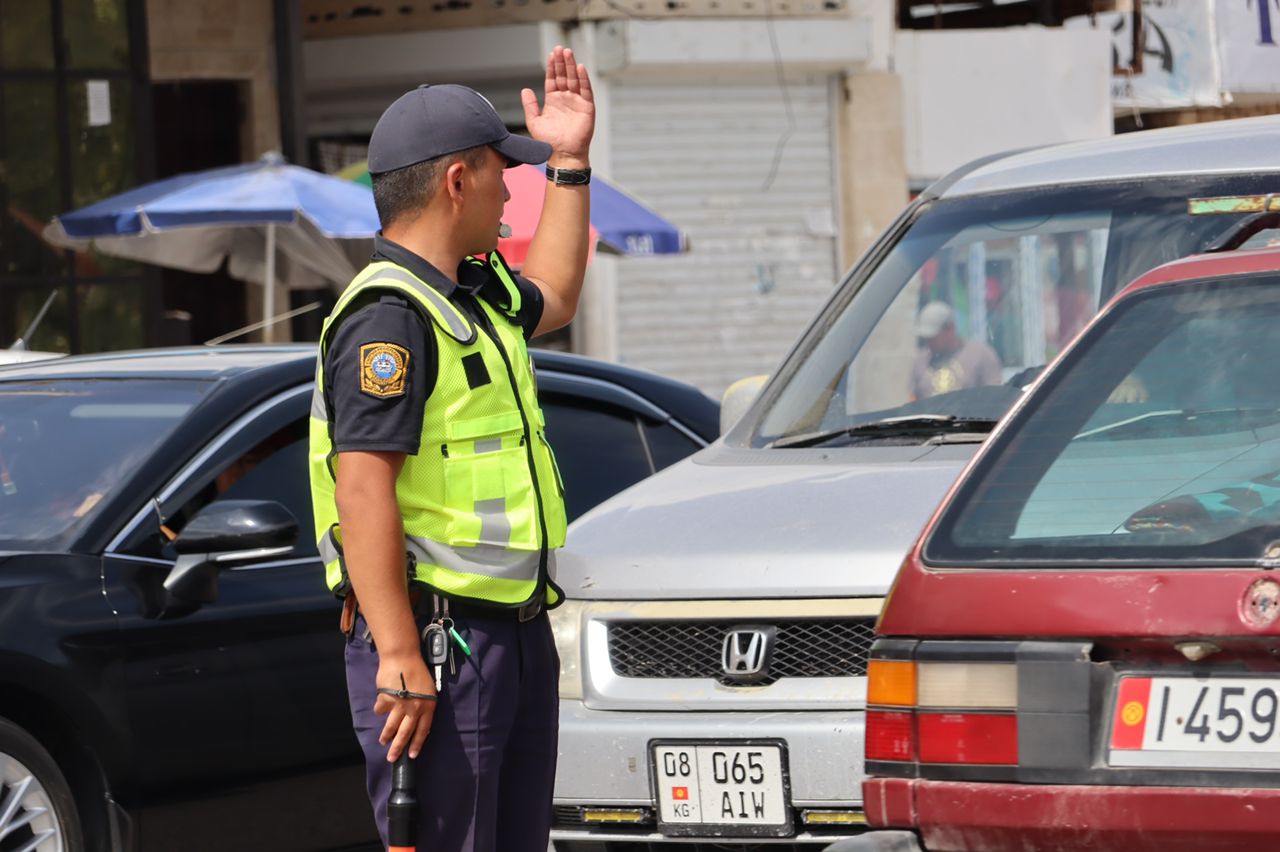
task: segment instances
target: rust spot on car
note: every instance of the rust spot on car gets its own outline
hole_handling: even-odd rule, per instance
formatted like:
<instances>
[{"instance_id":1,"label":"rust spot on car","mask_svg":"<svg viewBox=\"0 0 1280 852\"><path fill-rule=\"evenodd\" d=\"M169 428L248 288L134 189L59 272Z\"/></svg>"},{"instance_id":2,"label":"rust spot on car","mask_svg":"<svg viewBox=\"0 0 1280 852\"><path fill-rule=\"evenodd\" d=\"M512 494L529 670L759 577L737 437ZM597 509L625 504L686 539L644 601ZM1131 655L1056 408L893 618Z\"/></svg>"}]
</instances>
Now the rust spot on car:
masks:
<instances>
[{"instance_id":1,"label":"rust spot on car","mask_svg":"<svg viewBox=\"0 0 1280 852\"><path fill-rule=\"evenodd\" d=\"M1280 614L1280 582L1267 578L1261 578L1254 581L1246 591L1241 604L1241 619L1246 625L1256 628L1265 628L1274 623Z\"/></svg>"}]
</instances>

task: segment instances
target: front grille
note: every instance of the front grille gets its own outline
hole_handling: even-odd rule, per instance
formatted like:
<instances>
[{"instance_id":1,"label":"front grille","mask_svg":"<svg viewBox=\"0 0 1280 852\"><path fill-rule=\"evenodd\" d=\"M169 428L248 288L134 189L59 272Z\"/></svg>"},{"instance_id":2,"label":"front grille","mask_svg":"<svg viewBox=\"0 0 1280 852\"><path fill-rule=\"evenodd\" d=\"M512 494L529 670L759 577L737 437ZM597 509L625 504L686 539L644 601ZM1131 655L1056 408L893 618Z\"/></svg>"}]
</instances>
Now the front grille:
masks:
<instances>
[{"instance_id":1,"label":"front grille","mask_svg":"<svg viewBox=\"0 0 1280 852\"><path fill-rule=\"evenodd\" d=\"M727 631L744 623L740 621L620 621L609 624L609 654L614 672L624 678L711 678L729 684L722 665L723 647ZM778 631L768 676L752 685L766 685L786 677L844 677L865 675L868 653L874 637L874 618L854 618L839 620L792 620L772 622Z\"/></svg>"}]
</instances>

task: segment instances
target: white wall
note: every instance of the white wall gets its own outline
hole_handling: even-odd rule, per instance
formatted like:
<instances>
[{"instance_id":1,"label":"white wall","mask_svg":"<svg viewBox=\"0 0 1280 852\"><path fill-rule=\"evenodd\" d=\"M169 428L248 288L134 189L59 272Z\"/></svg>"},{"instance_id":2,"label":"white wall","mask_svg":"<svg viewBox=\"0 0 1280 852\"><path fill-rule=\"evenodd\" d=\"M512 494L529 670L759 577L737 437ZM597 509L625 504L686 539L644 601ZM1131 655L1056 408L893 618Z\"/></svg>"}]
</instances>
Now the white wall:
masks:
<instances>
[{"instance_id":1,"label":"white wall","mask_svg":"<svg viewBox=\"0 0 1280 852\"><path fill-rule=\"evenodd\" d=\"M903 81L907 171L914 182L936 178L976 158L1001 151L1111 135L1113 123L1110 94L1111 44L1108 32L1028 27L992 30L898 32L894 64Z\"/></svg>"},{"instance_id":2,"label":"white wall","mask_svg":"<svg viewBox=\"0 0 1280 852\"><path fill-rule=\"evenodd\" d=\"M312 40L304 43L305 88L308 131L313 136L368 135L384 109L398 96L422 83L459 83L471 86L488 97L507 124L522 124L524 119L519 93L524 86L541 91L546 52L565 38L555 24L520 24L515 25Z\"/></svg>"}]
</instances>

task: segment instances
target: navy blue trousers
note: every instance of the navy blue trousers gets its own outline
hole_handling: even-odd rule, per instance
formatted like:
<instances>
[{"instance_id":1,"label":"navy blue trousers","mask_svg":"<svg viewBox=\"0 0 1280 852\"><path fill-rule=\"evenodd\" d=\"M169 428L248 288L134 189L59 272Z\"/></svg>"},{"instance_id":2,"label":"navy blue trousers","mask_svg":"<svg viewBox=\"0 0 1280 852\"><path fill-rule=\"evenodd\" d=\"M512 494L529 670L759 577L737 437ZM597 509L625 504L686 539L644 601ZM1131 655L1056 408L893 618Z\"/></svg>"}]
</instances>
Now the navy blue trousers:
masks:
<instances>
[{"instance_id":1,"label":"navy blue trousers","mask_svg":"<svg viewBox=\"0 0 1280 852\"><path fill-rule=\"evenodd\" d=\"M528 622L482 618L457 619L456 626L474 653L468 658L455 647L456 675L444 666L441 692L429 736L417 762L418 852L547 852L552 815L552 799L557 750L559 662L546 613ZM373 714L378 656L372 642L362 638L367 628L363 618L358 618L355 637L347 642L345 657L353 725L365 756L369 794L383 845L387 845L387 803L391 787L392 765L386 761L387 748L377 742L387 717Z\"/></svg>"}]
</instances>

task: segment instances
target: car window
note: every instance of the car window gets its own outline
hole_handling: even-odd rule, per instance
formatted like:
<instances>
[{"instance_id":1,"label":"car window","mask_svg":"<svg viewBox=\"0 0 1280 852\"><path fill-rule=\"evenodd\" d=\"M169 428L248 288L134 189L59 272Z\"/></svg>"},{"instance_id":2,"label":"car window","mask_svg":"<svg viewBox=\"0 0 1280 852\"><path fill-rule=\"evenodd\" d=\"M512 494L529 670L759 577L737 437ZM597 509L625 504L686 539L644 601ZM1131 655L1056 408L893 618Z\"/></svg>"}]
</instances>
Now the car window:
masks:
<instances>
[{"instance_id":1,"label":"car window","mask_svg":"<svg viewBox=\"0 0 1280 852\"><path fill-rule=\"evenodd\" d=\"M299 534L292 556L317 555L307 462L308 450L307 422L300 421L278 431L240 458L216 477L219 493L215 500L269 500L283 504L298 522Z\"/></svg>"},{"instance_id":2,"label":"car window","mask_svg":"<svg viewBox=\"0 0 1280 852\"><path fill-rule=\"evenodd\" d=\"M685 458L703 446L667 422L644 420L645 435L651 452L655 469L661 470Z\"/></svg>"},{"instance_id":3,"label":"car window","mask_svg":"<svg viewBox=\"0 0 1280 852\"><path fill-rule=\"evenodd\" d=\"M962 490L929 546L929 559L1161 559L1258 559L1280 535L1280 383L1274 377L1280 358L1280 278L1246 281L1238 279L1164 288L1131 298L1106 319L1059 368Z\"/></svg>"},{"instance_id":4,"label":"car window","mask_svg":"<svg viewBox=\"0 0 1280 852\"><path fill-rule=\"evenodd\" d=\"M556 394L544 394L542 405L546 419L548 439L553 448L564 483L567 514L570 522L599 503L651 474L653 470L638 418L630 411L598 403L587 404L582 401Z\"/></svg>"},{"instance_id":5,"label":"car window","mask_svg":"<svg viewBox=\"0 0 1280 852\"><path fill-rule=\"evenodd\" d=\"M794 436L837 432L866 422L899 416L938 415L997 420L1020 397L1020 389L1090 321L1102 303L1138 275L1155 266L1198 251L1234 224L1239 217L1189 214L1188 198L1266 191L1275 178L1261 175L1152 181L1130 184L1043 188L999 195L936 201L927 205L855 292L847 286L800 343L752 422L751 446L763 446Z\"/></svg>"},{"instance_id":6,"label":"car window","mask_svg":"<svg viewBox=\"0 0 1280 852\"><path fill-rule=\"evenodd\" d=\"M0 549L65 546L97 513L107 497L128 482L130 476L171 433L211 386L201 381L68 379L53 381L17 381L0 383Z\"/></svg>"},{"instance_id":7,"label":"car window","mask_svg":"<svg viewBox=\"0 0 1280 852\"><path fill-rule=\"evenodd\" d=\"M308 556L317 554L307 466L308 436L306 420L297 420L277 430L206 477L205 483L188 502L166 520L166 528L177 534L195 514L210 504L225 500L254 500L275 501L285 506L298 522L299 535L291 556Z\"/></svg>"}]
</instances>

